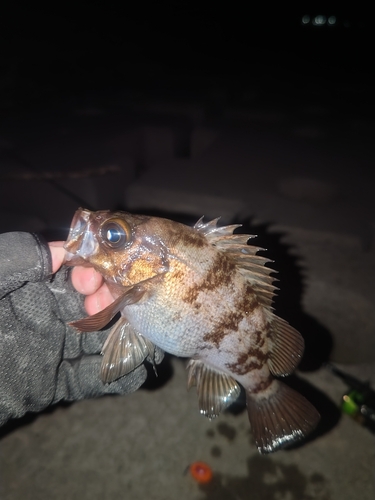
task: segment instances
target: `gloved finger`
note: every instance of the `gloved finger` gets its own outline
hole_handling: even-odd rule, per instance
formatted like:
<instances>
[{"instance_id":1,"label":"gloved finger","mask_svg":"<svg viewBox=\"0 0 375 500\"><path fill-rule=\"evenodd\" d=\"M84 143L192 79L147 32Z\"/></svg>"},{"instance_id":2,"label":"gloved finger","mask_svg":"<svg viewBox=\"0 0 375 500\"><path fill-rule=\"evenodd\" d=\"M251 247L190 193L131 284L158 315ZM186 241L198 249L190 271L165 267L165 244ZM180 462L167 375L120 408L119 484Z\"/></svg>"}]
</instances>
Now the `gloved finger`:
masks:
<instances>
[{"instance_id":1,"label":"gloved finger","mask_svg":"<svg viewBox=\"0 0 375 500\"><path fill-rule=\"evenodd\" d=\"M18 288L27 282L31 282L36 283L44 280L51 275L52 269L52 262L50 250L46 242L39 235L22 232L14 232L10 233L5 233L0 235L0 297Z\"/></svg>"},{"instance_id":2,"label":"gloved finger","mask_svg":"<svg viewBox=\"0 0 375 500\"><path fill-rule=\"evenodd\" d=\"M66 333L63 356L63 359L72 359L77 358L83 355L96 355L101 353L103 345L109 333L109 329L96 332L86 332L88 333L81 332L68 324L66 327Z\"/></svg>"},{"instance_id":3,"label":"gloved finger","mask_svg":"<svg viewBox=\"0 0 375 500\"><path fill-rule=\"evenodd\" d=\"M135 391L146 381L147 373L145 367L141 365L127 375L109 384L104 384L100 378L100 368L102 360L102 356L85 356L80 359L63 361L59 368L56 394L53 402L55 403L61 400L72 401L98 397L107 394L119 394L124 395Z\"/></svg>"},{"instance_id":4,"label":"gloved finger","mask_svg":"<svg viewBox=\"0 0 375 500\"><path fill-rule=\"evenodd\" d=\"M97 354L101 354L103 346L109 334L110 330L111 329L107 329L102 331L97 332L81 333L77 334L81 336L81 348L83 353L88 355Z\"/></svg>"},{"instance_id":5,"label":"gloved finger","mask_svg":"<svg viewBox=\"0 0 375 500\"><path fill-rule=\"evenodd\" d=\"M84 303L84 296L78 293L73 286L70 279L71 268L63 266L55 273L50 281L45 283L46 285L54 295L58 312L57 317L65 324L70 321L72 321L81 318L85 316Z\"/></svg>"}]
</instances>

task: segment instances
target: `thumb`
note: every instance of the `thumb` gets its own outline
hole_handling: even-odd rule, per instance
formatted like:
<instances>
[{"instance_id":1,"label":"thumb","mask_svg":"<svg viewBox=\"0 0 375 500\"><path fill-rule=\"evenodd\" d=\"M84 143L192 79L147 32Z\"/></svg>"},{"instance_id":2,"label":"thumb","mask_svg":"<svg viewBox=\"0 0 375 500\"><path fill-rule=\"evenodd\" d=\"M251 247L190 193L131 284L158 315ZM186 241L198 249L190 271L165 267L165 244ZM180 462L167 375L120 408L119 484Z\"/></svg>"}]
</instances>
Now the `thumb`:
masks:
<instances>
[{"instance_id":1,"label":"thumb","mask_svg":"<svg viewBox=\"0 0 375 500\"><path fill-rule=\"evenodd\" d=\"M66 252L63 246L65 242L63 241L56 241L54 242L50 242L48 243L51 254L52 260L52 269L53 273L56 273L57 271L62 265L64 261Z\"/></svg>"}]
</instances>

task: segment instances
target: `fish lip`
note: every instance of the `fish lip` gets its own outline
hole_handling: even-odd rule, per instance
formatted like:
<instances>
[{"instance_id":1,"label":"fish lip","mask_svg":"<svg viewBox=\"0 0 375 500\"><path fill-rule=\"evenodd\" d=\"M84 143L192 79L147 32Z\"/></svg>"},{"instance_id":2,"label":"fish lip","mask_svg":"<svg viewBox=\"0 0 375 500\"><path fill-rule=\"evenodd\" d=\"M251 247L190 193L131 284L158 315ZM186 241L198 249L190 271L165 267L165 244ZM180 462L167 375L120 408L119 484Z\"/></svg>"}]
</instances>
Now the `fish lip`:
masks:
<instances>
[{"instance_id":1,"label":"fish lip","mask_svg":"<svg viewBox=\"0 0 375 500\"><path fill-rule=\"evenodd\" d=\"M79 208L74 214L70 227L68 236L64 246L64 248L73 240L77 238L81 233L84 227L88 224L90 217L90 212L85 209Z\"/></svg>"},{"instance_id":2,"label":"fish lip","mask_svg":"<svg viewBox=\"0 0 375 500\"><path fill-rule=\"evenodd\" d=\"M86 258L92 255L97 251L98 247L98 243L95 237L91 231L85 231L84 235L83 236L83 240L81 240L81 245L77 251L77 255L81 256L82 258Z\"/></svg>"},{"instance_id":3,"label":"fish lip","mask_svg":"<svg viewBox=\"0 0 375 500\"><path fill-rule=\"evenodd\" d=\"M73 217L68 237L64 245L64 249L68 252L70 256L79 256L84 259L92 255L98 250L98 243L90 227L90 221L92 213L90 210L79 208L75 213Z\"/></svg>"}]
</instances>

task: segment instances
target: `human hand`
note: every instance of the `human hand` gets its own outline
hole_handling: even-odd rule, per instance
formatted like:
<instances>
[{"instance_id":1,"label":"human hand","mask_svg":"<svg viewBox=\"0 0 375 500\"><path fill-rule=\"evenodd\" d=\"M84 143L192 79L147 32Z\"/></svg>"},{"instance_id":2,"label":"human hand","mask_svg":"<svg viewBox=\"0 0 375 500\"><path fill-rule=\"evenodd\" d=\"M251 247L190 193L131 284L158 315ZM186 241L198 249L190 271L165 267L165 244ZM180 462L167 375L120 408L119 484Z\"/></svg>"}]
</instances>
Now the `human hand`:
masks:
<instances>
[{"instance_id":1,"label":"human hand","mask_svg":"<svg viewBox=\"0 0 375 500\"><path fill-rule=\"evenodd\" d=\"M110 393L125 394L137 390L146 378L146 369L142 364L129 374L110 384L103 384L99 375L102 358L100 352L109 330L87 333L79 333L67 323L99 311L113 300L107 288L102 282L100 275L91 269L77 267L72 269L62 265L65 254L61 241L48 245L35 235L15 232L0 235L0 425L13 417L20 417L28 411L39 411L52 404L62 400L70 401L94 397Z\"/></svg>"},{"instance_id":2,"label":"human hand","mask_svg":"<svg viewBox=\"0 0 375 500\"><path fill-rule=\"evenodd\" d=\"M92 315L100 311L109 305L114 300L107 286L103 281L102 276L92 268L78 266L72 268L71 276L71 280L74 288L81 294L85 295L84 305L87 314ZM55 274L64 262L66 252L63 246L65 241L57 241L48 243L51 252L52 262L52 272Z\"/></svg>"}]
</instances>

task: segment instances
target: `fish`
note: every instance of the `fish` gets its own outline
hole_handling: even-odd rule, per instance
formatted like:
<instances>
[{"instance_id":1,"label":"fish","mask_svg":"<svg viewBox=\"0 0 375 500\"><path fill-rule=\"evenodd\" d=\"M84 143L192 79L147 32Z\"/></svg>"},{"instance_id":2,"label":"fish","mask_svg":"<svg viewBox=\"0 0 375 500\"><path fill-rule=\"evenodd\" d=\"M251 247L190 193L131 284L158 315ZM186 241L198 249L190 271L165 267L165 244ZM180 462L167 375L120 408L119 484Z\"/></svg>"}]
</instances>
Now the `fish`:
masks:
<instances>
[{"instance_id":1,"label":"fish","mask_svg":"<svg viewBox=\"0 0 375 500\"><path fill-rule=\"evenodd\" d=\"M242 386L246 394L246 405L251 428L256 446L261 454L273 452L303 439L315 428L320 418L318 411L306 398L279 379L294 372L300 361L305 347L302 335L286 321L275 314L272 305L275 292L273 269L264 265L270 260L257 254L262 248L247 244L253 235L233 233L241 224L218 225L219 218L206 222L203 217L192 227L164 218L108 210L92 211L80 208L75 213L65 245L68 265L83 265L92 267L101 273L115 301L97 314L71 322L72 326L82 333L102 329L120 312L120 318L113 326L102 348L103 357L100 375L103 383L110 383L132 371L147 360L154 364L156 347L175 356L189 358L187 365L187 389L196 386L200 413L212 420L239 398Z\"/></svg>"}]
</instances>

